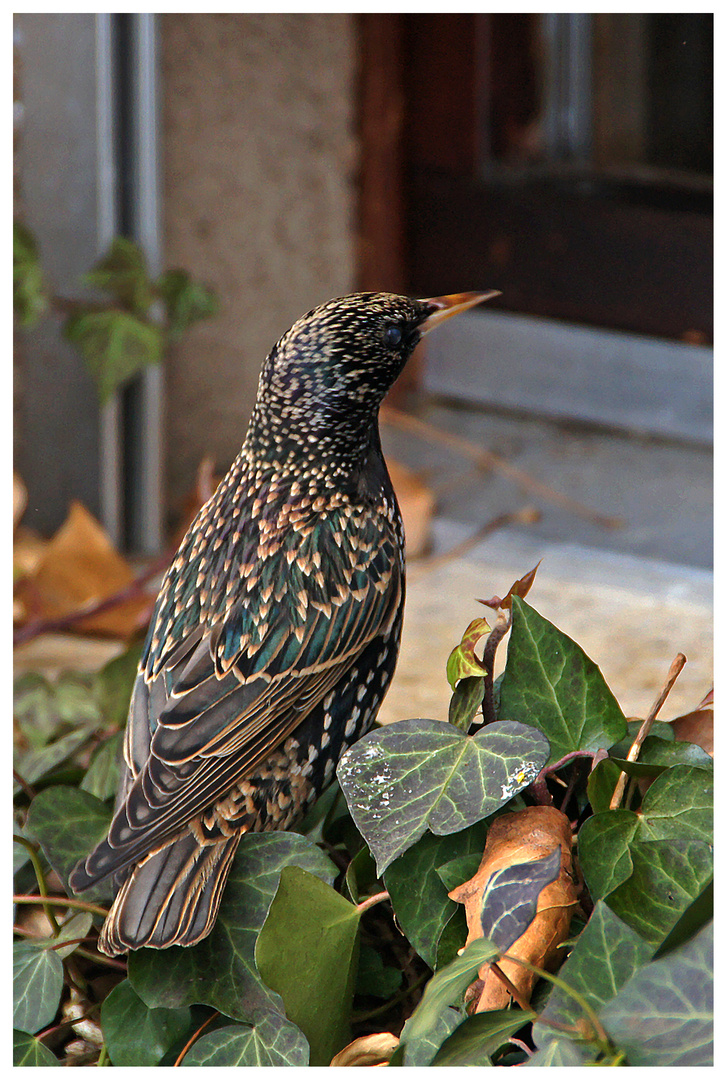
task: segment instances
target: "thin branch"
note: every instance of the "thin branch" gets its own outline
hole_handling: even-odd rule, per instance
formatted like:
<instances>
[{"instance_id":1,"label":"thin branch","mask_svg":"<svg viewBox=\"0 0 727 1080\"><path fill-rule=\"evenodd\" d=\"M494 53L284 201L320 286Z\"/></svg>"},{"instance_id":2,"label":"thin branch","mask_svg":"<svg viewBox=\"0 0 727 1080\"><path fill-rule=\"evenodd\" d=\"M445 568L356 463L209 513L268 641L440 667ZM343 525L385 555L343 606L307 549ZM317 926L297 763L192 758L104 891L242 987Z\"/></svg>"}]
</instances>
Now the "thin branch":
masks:
<instances>
[{"instance_id":1,"label":"thin branch","mask_svg":"<svg viewBox=\"0 0 727 1080\"><path fill-rule=\"evenodd\" d=\"M13 895L13 902L23 904L43 904L47 903L62 907L75 908L103 916L104 918L108 916L108 910L98 905L85 901L63 897L31 895Z\"/></svg>"},{"instance_id":2,"label":"thin branch","mask_svg":"<svg viewBox=\"0 0 727 1080\"><path fill-rule=\"evenodd\" d=\"M499 529L511 524L531 525L540 521L541 513L535 508L527 506L515 511L509 512L498 515L477 529L473 533L441 554L422 557L413 564L409 571L410 575L433 570L455 558L459 558L463 556L489 535Z\"/></svg>"},{"instance_id":3,"label":"thin branch","mask_svg":"<svg viewBox=\"0 0 727 1080\"><path fill-rule=\"evenodd\" d=\"M576 500L549 487L513 465L496 453L460 436L454 435L426 421L388 406L383 406L380 416L383 422L414 433L427 440L437 442L470 459L480 468L491 469L502 474L522 488L577 515L606 528L618 528L623 526L623 520L617 517L605 515L593 510Z\"/></svg>"},{"instance_id":4,"label":"thin branch","mask_svg":"<svg viewBox=\"0 0 727 1080\"><path fill-rule=\"evenodd\" d=\"M60 932L60 927L51 908L44 873L35 846L24 837L14 834L13 841L21 844L27 851L33 866L40 894L40 901L42 905L47 919L53 931L53 936L57 936Z\"/></svg>"},{"instance_id":5,"label":"thin branch","mask_svg":"<svg viewBox=\"0 0 727 1080\"><path fill-rule=\"evenodd\" d=\"M143 587L155 576L167 567L172 556L167 552L152 563L128 585L110 596L98 601L94 601L56 619L33 618L16 630L13 637L13 647L19 646L44 633L64 631L90 617L102 614L124 602L148 595L150 607L154 599Z\"/></svg>"},{"instance_id":6,"label":"thin branch","mask_svg":"<svg viewBox=\"0 0 727 1080\"><path fill-rule=\"evenodd\" d=\"M648 735L659 712L686 662L686 658L683 653L678 653L671 665L664 685L645 720L644 720L628 753L626 760L634 763L638 758L643 743ZM610 809L617 809L621 804L627 780L626 772L621 772L609 806Z\"/></svg>"},{"instance_id":7,"label":"thin branch","mask_svg":"<svg viewBox=\"0 0 727 1080\"><path fill-rule=\"evenodd\" d=\"M183 1059L191 1047L197 1040L203 1031L216 1017L220 1015L219 1010L215 1010L207 1019L193 1034L184 1047L175 1061L173 1067L178 1067L182 1064Z\"/></svg>"},{"instance_id":8,"label":"thin branch","mask_svg":"<svg viewBox=\"0 0 727 1080\"><path fill-rule=\"evenodd\" d=\"M357 913L361 914L378 904L390 898L388 891L383 891L367 898L356 906Z\"/></svg>"}]
</instances>

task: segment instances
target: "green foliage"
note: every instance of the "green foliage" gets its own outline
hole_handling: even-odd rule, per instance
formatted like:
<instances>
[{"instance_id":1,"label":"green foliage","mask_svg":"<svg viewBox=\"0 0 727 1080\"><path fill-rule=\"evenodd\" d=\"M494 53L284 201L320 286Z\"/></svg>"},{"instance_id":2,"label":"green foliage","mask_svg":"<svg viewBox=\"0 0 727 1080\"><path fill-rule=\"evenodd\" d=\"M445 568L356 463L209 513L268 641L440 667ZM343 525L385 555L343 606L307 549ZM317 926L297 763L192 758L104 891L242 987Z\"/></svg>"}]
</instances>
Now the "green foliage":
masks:
<instances>
[{"instance_id":1,"label":"green foliage","mask_svg":"<svg viewBox=\"0 0 727 1080\"><path fill-rule=\"evenodd\" d=\"M438 836L454 834L495 812L537 776L548 756L548 742L534 729L518 723L498 722L469 737L454 727L435 720L406 720L374 732L349 750L338 766L338 777L354 820L373 853L380 873L422 836L427 827Z\"/></svg>"},{"instance_id":2,"label":"green foliage","mask_svg":"<svg viewBox=\"0 0 727 1080\"><path fill-rule=\"evenodd\" d=\"M356 976L359 910L327 884L304 870L294 866L283 868L277 892L257 941L256 961L262 980L282 997L286 1014L303 1032L310 1045L310 1065L328 1065L335 1054L350 1040L349 1019ZM291 979L291 972L297 972L297 977Z\"/></svg>"},{"instance_id":3,"label":"green foliage","mask_svg":"<svg viewBox=\"0 0 727 1080\"><path fill-rule=\"evenodd\" d=\"M512 600L513 621L506 668L500 690L500 716L534 726L547 737L551 749L550 763L556 762L572 751L593 751L611 746L626 734L626 719L596 665L575 642L551 624L523 600L516 596Z\"/></svg>"},{"instance_id":4,"label":"green foliage","mask_svg":"<svg viewBox=\"0 0 727 1080\"><path fill-rule=\"evenodd\" d=\"M34 327L47 309L48 305L36 242L30 231L18 221L14 221L13 236L13 301L14 313L21 326L28 329Z\"/></svg>"},{"instance_id":5,"label":"green foliage","mask_svg":"<svg viewBox=\"0 0 727 1080\"><path fill-rule=\"evenodd\" d=\"M453 690L448 720L405 720L364 736L340 763L338 780L294 831L243 836L211 935L193 947L135 951L119 963L100 956L93 947L112 889L107 881L75 901L81 906L66 910L59 898L72 866L104 835L112 813L123 727L139 646L92 676L65 675L52 682L30 673L16 679L15 877L19 920L33 891L35 910L52 909L55 919L14 945L14 1062L23 1066L72 1064L66 1047L84 1038L84 1023L98 1024L105 1049L86 1042L84 1060L123 1066L324 1067L351 1037L384 1030L401 1036L390 1066L458 1066L704 1065L711 1063L712 761L699 747L676 740L668 724L655 723L635 764L625 761L640 723L626 722L596 665L573 643L512 591L513 625L499 703L479 654L484 628L470 626L449 661ZM581 906L557 973L542 971L529 1005L469 1014L465 991L532 923L537 897L559 871L560 849L532 861L521 855L490 875L477 902L483 937L468 944L464 909L447 894L476 875L494 818L554 800L571 822ZM138 313L148 297L134 250L118 244L92 280ZM194 305L182 279L168 276L164 287L177 305L175 319L188 326ZM623 765L629 779L620 806L610 809ZM70 1023L67 1010L83 993L84 1020Z\"/></svg>"},{"instance_id":6,"label":"green foliage","mask_svg":"<svg viewBox=\"0 0 727 1080\"><path fill-rule=\"evenodd\" d=\"M101 1022L108 1054L114 1066L154 1066L158 1064L172 1045L186 1033L190 1022L190 1009L148 1008L136 993L127 979L117 985L105 999L101 1008Z\"/></svg>"},{"instance_id":7,"label":"green foliage","mask_svg":"<svg viewBox=\"0 0 727 1080\"><path fill-rule=\"evenodd\" d=\"M192 279L185 270L170 269L154 281L149 274L143 252L139 246L125 237L115 237L109 250L82 279L82 285L108 297L105 301L68 301L49 296L45 288L36 244L29 230L16 221L14 228L14 311L20 325L30 330L48 310L54 308L63 316L63 335L82 355L94 380L101 404L107 402L118 389L147 367L160 362L168 349L197 321L214 316L219 308L214 291Z\"/></svg>"}]
</instances>

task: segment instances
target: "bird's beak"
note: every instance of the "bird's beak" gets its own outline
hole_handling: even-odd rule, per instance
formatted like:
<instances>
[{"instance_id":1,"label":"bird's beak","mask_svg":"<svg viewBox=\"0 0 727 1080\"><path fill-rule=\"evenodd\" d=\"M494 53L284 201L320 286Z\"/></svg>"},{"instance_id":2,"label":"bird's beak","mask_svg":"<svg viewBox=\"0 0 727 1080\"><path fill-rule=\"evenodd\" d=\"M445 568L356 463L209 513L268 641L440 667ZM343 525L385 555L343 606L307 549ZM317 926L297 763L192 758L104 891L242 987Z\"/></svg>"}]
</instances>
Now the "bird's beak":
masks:
<instances>
[{"instance_id":1,"label":"bird's beak","mask_svg":"<svg viewBox=\"0 0 727 1080\"><path fill-rule=\"evenodd\" d=\"M484 292L472 292L458 293L445 296L425 299L420 302L436 309L427 318L420 324L419 331L421 335L427 334L447 319L497 296L501 295L500 290L491 290Z\"/></svg>"}]
</instances>

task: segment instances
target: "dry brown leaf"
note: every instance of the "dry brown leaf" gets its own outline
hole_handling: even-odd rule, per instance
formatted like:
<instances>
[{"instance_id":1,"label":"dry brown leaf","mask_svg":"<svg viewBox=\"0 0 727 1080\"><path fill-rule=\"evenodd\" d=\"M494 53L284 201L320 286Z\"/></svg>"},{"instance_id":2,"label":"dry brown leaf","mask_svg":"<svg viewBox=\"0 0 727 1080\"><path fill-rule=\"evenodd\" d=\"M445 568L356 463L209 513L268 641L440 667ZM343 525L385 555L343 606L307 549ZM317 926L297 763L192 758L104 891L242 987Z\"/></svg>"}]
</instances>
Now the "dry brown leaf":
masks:
<instances>
[{"instance_id":1,"label":"dry brown leaf","mask_svg":"<svg viewBox=\"0 0 727 1080\"><path fill-rule=\"evenodd\" d=\"M482 901L486 884L494 872L509 866L537 860L547 856L559 844L562 852L560 876L542 890L538 899L536 917L524 934L508 949L508 954L545 969L556 966L562 954L559 947L568 935L572 915L577 899L573 876L571 827L568 818L553 806L533 806L495 819L489 831L482 860L475 876L449 893L451 899L464 904L469 932L466 944L483 936L481 921ZM480 979L470 987L467 997L471 1013L504 1008L510 1003L510 993L487 964L480 969ZM502 959L497 965L518 990L520 1002L528 1002L537 976L512 960Z\"/></svg>"},{"instance_id":2,"label":"dry brown leaf","mask_svg":"<svg viewBox=\"0 0 727 1080\"><path fill-rule=\"evenodd\" d=\"M713 692L711 689L695 710L669 721L676 739L697 744L709 754L714 757L714 725Z\"/></svg>"},{"instance_id":3,"label":"dry brown leaf","mask_svg":"<svg viewBox=\"0 0 727 1080\"><path fill-rule=\"evenodd\" d=\"M432 491L415 472L395 460L387 459L387 466L400 507L404 524L407 546L407 554L409 558L422 557L430 547L431 526L435 508L435 498Z\"/></svg>"},{"instance_id":4,"label":"dry brown leaf","mask_svg":"<svg viewBox=\"0 0 727 1080\"><path fill-rule=\"evenodd\" d=\"M30 616L46 620L60 619L113 596L130 585L134 577L132 569L116 550L100 524L79 502L73 502L63 525L46 545L32 575L19 585L18 598ZM142 627L149 613L149 599L137 596L123 601L109 609L74 623L73 631L83 633L92 632L128 638Z\"/></svg>"},{"instance_id":5,"label":"dry brown leaf","mask_svg":"<svg viewBox=\"0 0 727 1080\"><path fill-rule=\"evenodd\" d=\"M399 1044L399 1039L390 1032L381 1032L357 1038L350 1043L332 1059L330 1066L354 1066L352 1067L386 1065Z\"/></svg>"}]
</instances>

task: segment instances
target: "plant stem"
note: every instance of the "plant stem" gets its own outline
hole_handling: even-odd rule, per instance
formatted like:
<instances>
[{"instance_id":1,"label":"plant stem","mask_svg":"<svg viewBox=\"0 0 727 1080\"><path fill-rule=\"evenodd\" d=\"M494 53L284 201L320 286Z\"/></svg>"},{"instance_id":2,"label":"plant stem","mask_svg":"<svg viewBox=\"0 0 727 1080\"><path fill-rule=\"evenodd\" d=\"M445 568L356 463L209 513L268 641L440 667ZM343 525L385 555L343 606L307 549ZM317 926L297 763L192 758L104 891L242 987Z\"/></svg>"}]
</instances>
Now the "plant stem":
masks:
<instances>
[{"instance_id":1,"label":"plant stem","mask_svg":"<svg viewBox=\"0 0 727 1080\"><path fill-rule=\"evenodd\" d=\"M660 710L667 698L678 676L686 663L686 658L682 653L678 653L671 665L663 687L647 717L643 722L629 751L626 760L630 762L636 762L642 746ZM623 798L627 777L626 772L621 772L608 809L617 809L620 805Z\"/></svg>"},{"instance_id":2,"label":"plant stem","mask_svg":"<svg viewBox=\"0 0 727 1080\"><path fill-rule=\"evenodd\" d=\"M23 904L52 904L56 906L74 908L86 911L106 917L108 916L108 910L98 905L85 901L63 897L48 896L14 895L13 902Z\"/></svg>"},{"instance_id":3,"label":"plant stem","mask_svg":"<svg viewBox=\"0 0 727 1080\"><path fill-rule=\"evenodd\" d=\"M361 914L378 904L390 898L388 891L383 891L365 899L356 906L356 910Z\"/></svg>"},{"instance_id":4,"label":"plant stem","mask_svg":"<svg viewBox=\"0 0 727 1080\"><path fill-rule=\"evenodd\" d=\"M184 1047L175 1061L173 1067L179 1067L181 1064L183 1059L193 1044L199 1037L206 1026L213 1020L220 1015L218 1010L215 1010L207 1019L193 1034Z\"/></svg>"},{"instance_id":5,"label":"plant stem","mask_svg":"<svg viewBox=\"0 0 727 1080\"><path fill-rule=\"evenodd\" d=\"M34 870L37 882L41 895L41 901L46 916L53 930L53 936L57 936L60 932L60 927L57 921L50 905L50 901L44 875L35 846L26 839L14 833L13 841L19 843L28 851Z\"/></svg>"}]
</instances>

